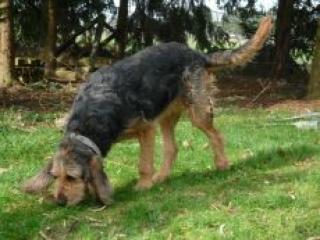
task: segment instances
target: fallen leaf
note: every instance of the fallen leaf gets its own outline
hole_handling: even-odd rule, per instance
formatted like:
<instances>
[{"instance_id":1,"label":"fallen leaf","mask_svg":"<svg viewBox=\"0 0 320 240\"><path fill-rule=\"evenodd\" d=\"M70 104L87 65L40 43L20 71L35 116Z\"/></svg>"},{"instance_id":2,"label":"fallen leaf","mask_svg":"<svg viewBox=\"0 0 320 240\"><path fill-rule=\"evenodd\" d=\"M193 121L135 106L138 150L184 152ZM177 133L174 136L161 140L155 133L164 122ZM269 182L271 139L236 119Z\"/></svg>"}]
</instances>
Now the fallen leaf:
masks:
<instances>
[{"instance_id":1,"label":"fallen leaf","mask_svg":"<svg viewBox=\"0 0 320 240\"><path fill-rule=\"evenodd\" d=\"M296 200L296 196L295 196L294 192L290 192L288 193L289 197L293 200Z\"/></svg>"},{"instance_id":2,"label":"fallen leaf","mask_svg":"<svg viewBox=\"0 0 320 240\"><path fill-rule=\"evenodd\" d=\"M98 223L102 223L104 222L97 219L87 216L85 217L87 221L88 220L90 222Z\"/></svg>"},{"instance_id":3,"label":"fallen leaf","mask_svg":"<svg viewBox=\"0 0 320 240\"><path fill-rule=\"evenodd\" d=\"M210 143L205 143L202 147L202 149L208 149L210 145L208 144Z\"/></svg>"},{"instance_id":4,"label":"fallen leaf","mask_svg":"<svg viewBox=\"0 0 320 240\"><path fill-rule=\"evenodd\" d=\"M313 236L315 237L310 237L306 239L308 240L320 240L320 236Z\"/></svg>"},{"instance_id":5,"label":"fallen leaf","mask_svg":"<svg viewBox=\"0 0 320 240\"><path fill-rule=\"evenodd\" d=\"M105 205L99 208L97 208L89 209L93 212L98 212L102 211L107 207Z\"/></svg>"},{"instance_id":6,"label":"fallen leaf","mask_svg":"<svg viewBox=\"0 0 320 240\"><path fill-rule=\"evenodd\" d=\"M187 140L185 140L184 142L183 140L182 146L185 148L190 148L192 146L191 141Z\"/></svg>"},{"instance_id":7,"label":"fallen leaf","mask_svg":"<svg viewBox=\"0 0 320 240\"><path fill-rule=\"evenodd\" d=\"M8 171L10 170L7 168L1 168L0 166L0 174L2 174Z\"/></svg>"},{"instance_id":8,"label":"fallen leaf","mask_svg":"<svg viewBox=\"0 0 320 240\"><path fill-rule=\"evenodd\" d=\"M39 233L42 238L46 240L51 240L51 238L46 235L43 231L40 231Z\"/></svg>"},{"instance_id":9,"label":"fallen leaf","mask_svg":"<svg viewBox=\"0 0 320 240\"><path fill-rule=\"evenodd\" d=\"M219 227L219 233L220 235L224 235L225 224L221 224Z\"/></svg>"}]
</instances>

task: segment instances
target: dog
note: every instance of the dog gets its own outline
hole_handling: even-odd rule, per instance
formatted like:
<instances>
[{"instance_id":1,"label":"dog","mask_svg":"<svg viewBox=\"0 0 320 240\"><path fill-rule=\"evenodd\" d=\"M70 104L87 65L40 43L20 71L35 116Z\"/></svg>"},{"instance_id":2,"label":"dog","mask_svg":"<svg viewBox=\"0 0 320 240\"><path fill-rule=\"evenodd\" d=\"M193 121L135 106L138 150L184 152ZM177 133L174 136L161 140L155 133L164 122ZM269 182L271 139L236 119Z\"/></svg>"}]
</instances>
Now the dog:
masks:
<instances>
[{"instance_id":1,"label":"dog","mask_svg":"<svg viewBox=\"0 0 320 240\"><path fill-rule=\"evenodd\" d=\"M229 163L224 151L224 145L221 134L213 125L215 82L214 73L220 70L246 64L251 60L262 47L272 29L272 21L270 17L265 17L261 21L256 33L246 44L236 50L218 52L211 54L203 54L195 51L182 44L176 43L165 43L147 48L110 66L103 67L92 73L75 98L66 127L63 138L58 147L57 153L37 175L25 183L24 190L29 193L38 192L48 187L53 179L55 183L53 194L55 201L61 205L74 205L79 203L90 193L96 196L97 200L106 205L112 202L112 190L110 182L104 171L103 160L113 144L124 139L137 138L140 144L139 179L136 185L136 190L149 189L153 184L165 181L169 175L177 154L177 145L175 141L174 130L181 114L185 111L191 120L192 124L205 133L215 154L214 163L218 170L228 169ZM163 141L163 162L159 172L155 172L153 161L156 126L160 125Z\"/></svg>"}]
</instances>

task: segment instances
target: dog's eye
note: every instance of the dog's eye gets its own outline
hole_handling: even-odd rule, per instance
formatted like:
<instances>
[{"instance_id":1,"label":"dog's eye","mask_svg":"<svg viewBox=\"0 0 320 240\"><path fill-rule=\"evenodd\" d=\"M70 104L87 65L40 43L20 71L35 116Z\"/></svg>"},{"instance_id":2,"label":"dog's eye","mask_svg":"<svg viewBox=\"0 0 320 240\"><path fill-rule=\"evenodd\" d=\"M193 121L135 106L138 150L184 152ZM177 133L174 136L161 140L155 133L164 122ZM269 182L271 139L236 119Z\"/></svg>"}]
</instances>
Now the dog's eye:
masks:
<instances>
[{"instance_id":1,"label":"dog's eye","mask_svg":"<svg viewBox=\"0 0 320 240\"><path fill-rule=\"evenodd\" d=\"M67 174L66 179L69 181L74 181L77 179L75 177L68 175Z\"/></svg>"}]
</instances>

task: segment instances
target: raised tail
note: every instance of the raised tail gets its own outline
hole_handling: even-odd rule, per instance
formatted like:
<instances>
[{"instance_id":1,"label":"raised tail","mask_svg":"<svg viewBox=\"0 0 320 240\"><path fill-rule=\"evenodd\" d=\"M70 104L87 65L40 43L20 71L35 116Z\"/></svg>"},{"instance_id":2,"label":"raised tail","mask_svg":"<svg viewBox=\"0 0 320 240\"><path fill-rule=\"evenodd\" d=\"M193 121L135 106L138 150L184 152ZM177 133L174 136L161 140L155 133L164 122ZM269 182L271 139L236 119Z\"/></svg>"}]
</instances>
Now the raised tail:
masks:
<instances>
[{"instance_id":1,"label":"raised tail","mask_svg":"<svg viewBox=\"0 0 320 240\"><path fill-rule=\"evenodd\" d=\"M253 37L244 45L237 49L233 50L229 50L220 52L216 52L212 54L207 55L208 67L214 70L244 65L253 59L257 52L262 48L270 33L272 28L272 17L264 17L261 21L257 30Z\"/></svg>"}]
</instances>

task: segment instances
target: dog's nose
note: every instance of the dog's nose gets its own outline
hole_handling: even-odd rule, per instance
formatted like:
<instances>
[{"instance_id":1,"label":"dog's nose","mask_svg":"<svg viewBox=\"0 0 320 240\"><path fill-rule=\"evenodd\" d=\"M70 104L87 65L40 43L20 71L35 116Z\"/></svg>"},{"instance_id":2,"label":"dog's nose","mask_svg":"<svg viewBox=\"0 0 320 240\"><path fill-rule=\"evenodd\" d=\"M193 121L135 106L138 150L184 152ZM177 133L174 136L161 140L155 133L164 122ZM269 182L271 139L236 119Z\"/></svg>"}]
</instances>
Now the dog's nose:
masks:
<instances>
[{"instance_id":1,"label":"dog's nose","mask_svg":"<svg viewBox=\"0 0 320 240\"><path fill-rule=\"evenodd\" d=\"M56 201L58 205L65 206L67 203L67 199L65 195L63 194L59 194L57 197Z\"/></svg>"}]
</instances>

